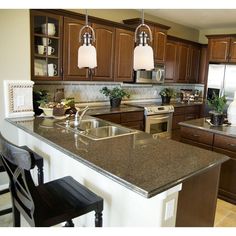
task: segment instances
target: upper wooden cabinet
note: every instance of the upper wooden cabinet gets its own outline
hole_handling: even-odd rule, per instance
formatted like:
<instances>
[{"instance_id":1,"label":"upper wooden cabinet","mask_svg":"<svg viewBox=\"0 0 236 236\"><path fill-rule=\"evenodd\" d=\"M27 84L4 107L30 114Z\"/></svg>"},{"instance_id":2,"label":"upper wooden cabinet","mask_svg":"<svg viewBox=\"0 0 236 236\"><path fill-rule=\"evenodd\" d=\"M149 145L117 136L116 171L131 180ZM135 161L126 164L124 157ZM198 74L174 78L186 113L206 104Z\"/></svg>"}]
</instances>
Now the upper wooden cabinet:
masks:
<instances>
[{"instance_id":1,"label":"upper wooden cabinet","mask_svg":"<svg viewBox=\"0 0 236 236\"><path fill-rule=\"evenodd\" d=\"M115 51L115 73L114 75L115 81L124 81L129 82L133 80L133 61L134 41L134 32L122 29L116 29Z\"/></svg>"},{"instance_id":2,"label":"upper wooden cabinet","mask_svg":"<svg viewBox=\"0 0 236 236\"><path fill-rule=\"evenodd\" d=\"M103 25L97 24L92 24L92 26L95 32L96 38L95 45L97 52L97 66L94 70L94 72L92 75L92 80L107 81L112 81L114 80L113 75L114 53L115 37L115 27L111 27Z\"/></svg>"},{"instance_id":3,"label":"upper wooden cabinet","mask_svg":"<svg viewBox=\"0 0 236 236\"><path fill-rule=\"evenodd\" d=\"M166 76L165 80L166 82L189 83L197 83L198 81L199 69L201 49L199 45L183 40L173 37L171 37L171 38L167 40L166 47Z\"/></svg>"},{"instance_id":4,"label":"upper wooden cabinet","mask_svg":"<svg viewBox=\"0 0 236 236\"><path fill-rule=\"evenodd\" d=\"M165 74L165 82L176 82L177 78L176 76L177 66L178 66L177 63L178 45L178 42L170 40L168 40L166 44L166 56L165 69L166 67Z\"/></svg>"},{"instance_id":5,"label":"upper wooden cabinet","mask_svg":"<svg viewBox=\"0 0 236 236\"><path fill-rule=\"evenodd\" d=\"M87 69L80 69L79 70L77 60L78 62L78 49L80 44L79 41L79 33L80 29L84 26L84 22L79 20L77 20L70 18L66 18L65 16L64 21L64 42L63 55L64 55L63 59L64 63L63 62L64 72L64 79L67 80L89 80L89 74Z\"/></svg>"},{"instance_id":6,"label":"upper wooden cabinet","mask_svg":"<svg viewBox=\"0 0 236 236\"><path fill-rule=\"evenodd\" d=\"M154 41L149 44L152 46L153 46L154 53L154 57L155 63L165 64L166 54L166 46L167 36L167 32L170 27L153 22L145 20L145 24L147 24L150 28L152 32L153 40ZM135 18L131 19L123 20L124 23L136 27L140 24L141 24L141 19L139 18ZM144 28L144 31L147 32L146 28Z\"/></svg>"},{"instance_id":7,"label":"upper wooden cabinet","mask_svg":"<svg viewBox=\"0 0 236 236\"><path fill-rule=\"evenodd\" d=\"M236 36L226 35L214 35L210 36L206 36L208 37L208 46L209 62L222 62L224 63L231 62L235 63L236 61Z\"/></svg>"},{"instance_id":8,"label":"upper wooden cabinet","mask_svg":"<svg viewBox=\"0 0 236 236\"><path fill-rule=\"evenodd\" d=\"M63 17L56 15L48 13L43 13L40 11L34 10L30 10L31 28L31 76L33 80L62 80L62 33Z\"/></svg>"},{"instance_id":9,"label":"upper wooden cabinet","mask_svg":"<svg viewBox=\"0 0 236 236\"><path fill-rule=\"evenodd\" d=\"M156 63L165 63L166 55L166 46L167 36L166 31L164 31L159 28L155 28L153 36L153 45L154 55L154 59Z\"/></svg>"}]
</instances>

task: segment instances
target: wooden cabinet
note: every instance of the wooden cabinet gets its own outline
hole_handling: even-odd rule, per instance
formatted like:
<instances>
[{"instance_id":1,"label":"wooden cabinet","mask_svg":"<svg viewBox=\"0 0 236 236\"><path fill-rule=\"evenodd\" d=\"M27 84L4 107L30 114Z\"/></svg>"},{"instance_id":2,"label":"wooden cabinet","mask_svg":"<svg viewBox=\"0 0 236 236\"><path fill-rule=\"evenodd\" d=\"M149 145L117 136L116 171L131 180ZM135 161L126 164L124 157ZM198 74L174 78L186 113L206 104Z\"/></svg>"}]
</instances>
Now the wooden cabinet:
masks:
<instances>
[{"instance_id":1,"label":"wooden cabinet","mask_svg":"<svg viewBox=\"0 0 236 236\"><path fill-rule=\"evenodd\" d=\"M165 69L166 67L165 74L165 82L172 82L170 83L176 82L176 77L177 65L178 67L177 63L178 47L178 43L175 41L168 40L166 44L166 56Z\"/></svg>"},{"instance_id":2,"label":"wooden cabinet","mask_svg":"<svg viewBox=\"0 0 236 236\"><path fill-rule=\"evenodd\" d=\"M30 10L31 28L31 75L33 80L62 80L62 31L63 17L56 15L48 13L43 13L40 11L34 10Z\"/></svg>"},{"instance_id":3,"label":"wooden cabinet","mask_svg":"<svg viewBox=\"0 0 236 236\"><path fill-rule=\"evenodd\" d=\"M145 24L146 24L150 27L152 34L153 38L153 42L150 44L153 48L154 56L155 63L164 64L166 60L166 46L167 36L167 32L170 27L153 22L145 20ZM139 18L135 18L131 19L123 20L124 23L136 27L140 24L141 24L141 19ZM146 28L144 28L144 31L147 32Z\"/></svg>"},{"instance_id":4,"label":"wooden cabinet","mask_svg":"<svg viewBox=\"0 0 236 236\"><path fill-rule=\"evenodd\" d=\"M114 75L115 81L119 81L123 82L124 81L129 82L133 81L133 61L134 41L134 32L122 29L116 29L115 51L115 58L114 62L115 62L114 66L115 68Z\"/></svg>"},{"instance_id":5,"label":"wooden cabinet","mask_svg":"<svg viewBox=\"0 0 236 236\"><path fill-rule=\"evenodd\" d=\"M210 36L206 36L208 37L208 48L209 58L209 62L224 62L222 63L229 62L236 62L236 36L232 35L214 35Z\"/></svg>"},{"instance_id":6,"label":"wooden cabinet","mask_svg":"<svg viewBox=\"0 0 236 236\"><path fill-rule=\"evenodd\" d=\"M165 63L166 55L166 46L167 36L166 31L164 31L161 29L157 27L155 27L153 37L153 45L154 55L154 59L156 63L161 63L161 64Z\"/></svg>"},{"instance_id":7,"label":"wooden cabinet","mask_svg":"<svg viewBox=\"0 0 236 236\"><path fill-rule=\"evenodd\" d=\"M92 24L96 36L95 45L97 53L97 67L91 70L85 69L79 69L77 64L78 56L78 49L81 44L79 41L79 33L80 29L84 26L84 22L76 19L70 18L65 18L64 21L64 76L65 80L92 80L109 81L113 81L113 67L115 32L115 28L98 24Z\"/></svg>"},{"instance_id":8,"label":"wooden cabinet","mask_svg":"<svg viewBox=\"0 0 236 236\"><path fill-rule=\"evenodd\" d=\"M173 118L172 123L172 130L176 130L180 128L181 127L177 124L180 122L193 119L196 119L200 117L201 107L201 105L192 105L194 106L179 107L175 107L174 110Z\"/></svg>"},{"instance_id":9,"label":"wooden cabinet","mask_svg":"<svg viewBox=\"0 0 236 236\"><path fill-rule=\"evenodd\" d=\"M197 83L198 81L199 71L200 57L201 53L200 46L191 42L186 42L180 39L174 37L170 37L167 41L166 52L166 76L165 80L166 82L189 83Z\"/></svg>"},{"instance_id":10,"label":"wooden cabinet","mask_svg":"<svg viewBox=\"0 0 236 236\"><path fill-rule=\"evenodd\" d=\"M200 147L205 149L212 150L216 152L224 154L230 157L230 159L222 164L221 169L219 185L219 189L218 196L223 199L232 203L236 204L236 186L235 182L236 176L236 138L231 137L223 135L213 133L208 131L204 131L196 128L181 126L181 141L185 143Z\"/></svg>"},{"instance_id":11,"label":"wooden cabinet","mask_svg":"<svg viewBox=\"0 0 236 236\"><path fill-rule=\"evenodd\" d=\"M144 111L136 111L132 112L127 112L110 114L94 115L96 117L112 122L123 125L123 126L128 127L130 128L144 131Z\"/></svg>"},{"instance_id":12,"label":"wooden cabinet","mask_svg":"<svg viewBox=\"0 0 236 236\"><path fill-rule=\"evenodd\" d=\"M200 59L199 72L199 76L198 83L205 84L207 79L207 72L208 68L207 51L207 45L202 45L201 48Z\"/></svg>"},{"instance_id":13,"label":"wooden cabinet","mask_svg":"<svg viewBox=\"0 0 236 236\"><path fill-rule=\"evenodd\" d=\"M113 75L114 52L115 38L115 29L116 28L98 24L92 24L92 26L95 32L96 38L95 45L97 52L97 66L94 70L94 72L92 76L92 80L108 81L112 81L114 80Z\"/></svg>"},{"instance_id":14,"label":"wooden cabinet","mask_svg":"<svg viewBox=\"0 0 236 236\"><path fill-rule=\"evenodd\" d=\"M78 61L78 49L80 44L79 41L79 33L80 29L84 26L84 22L79 20L74 19L65 17L64 20L64 45L63 52L64 58L63 57L64 64L63 62L64 72L64 80L90 80L89 76L88 69L79 69L77 61Z\"/></svg>"}]
</instances>

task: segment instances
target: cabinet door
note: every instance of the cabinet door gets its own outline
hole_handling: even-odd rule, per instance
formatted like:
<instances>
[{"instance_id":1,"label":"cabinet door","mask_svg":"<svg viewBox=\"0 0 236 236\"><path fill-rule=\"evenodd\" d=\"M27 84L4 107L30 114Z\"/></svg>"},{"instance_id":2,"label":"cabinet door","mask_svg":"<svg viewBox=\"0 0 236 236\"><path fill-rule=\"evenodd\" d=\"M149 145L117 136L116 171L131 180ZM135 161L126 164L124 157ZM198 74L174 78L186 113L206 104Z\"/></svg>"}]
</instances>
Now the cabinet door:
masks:
<instances>
[{"instance_id":1,"label":"cabinet door","mask_svg":"<svg viewBox=\"0 0 236 236\"><path fill-rule=\"evenodd\" d=\"M116 41L115 50L115 70L114 77L115 81L127 81L125 82L133 81L133 61L134 41L134 32L122 29L116 29L116 38L115 43Z\"/></svg>"},{"instance_id":2,"label":"cabinet door","mask_svg":"<svg viewBox=\"0 0 236 236\"><path fill-rule=\"evenodd\" d=\"M199 78L198 83L205 84L205 80L207 79L206 74L207 72L206 71L208 67L207 62L207 46L205 45L204 44L201 48L200 58L199 73Z\"/></svg>"},{"instance_id":3,"label":"cabinet door","mask_svg":"<svg viewBox=\"0 0 236 236\"><path fill-rule=\"evenodd\" d=\"M188 67L189 65L188 72L188 82L193 83L199 82L198 81L199 68L200 56L200 48L194 46L190 46L189 51L189 56Z\"/></svg>"},{"instance_id":4,"label":"cabinet door","mask_svg":"<svg viewBox=\"0 0 236 236\"><path fill-rule=\"evenodd\" d=\"M84 22L82 21L64 17L64 50L63 48L64 55L64 80L89 80L88 76L87 69L79 69L78 66L78 49L81 44L79 42L79 33L80 29L84 26Z\"/></svg>"},{"instance_id":5,"label":"cabinet door","mask_svg":"<svg viewBox=\"0 0 236 236\"><path fill-rule=\"evenodd\" d=\"M231 159L223 163L221 167L220 179L219 188L219 197L223 199L233 203L236 204L236 186L235 182L236 176L236 153L234 152L228 151L224 149L220 148L213 147L213 151L224 154L230 157L231 157Z\"/></svg>"},{"instance_id":6,"label":"cabinet door","mask_svg":"<svg viewBox=\"0 0 236 236\"><path fill-rule=\"evenodd\" d=\"M230 49L229 60L231 62L236 62L236 37L231 37Z\"/></svg>"},{"instance_id":7,"label":"cabinet door","mask_svg":"<svg viewBox=\"0 0 236 236\"><path fill-rule=\"evenodd\" d=\"M178 60L177 78L177 82L182 83L186 83L187 79L188 68L189 64L189 45L184 44L180 43L178 47L178 57L177 62Z\"/></svg>"},{"instance_id":8,"label":"cabinet door","mask_svg":"<svg viewBox=\"0 0 236 236\"><path fill-rule=\"evenodd\" d=\"M154 34L153 37L154 40L153 43L154 56L155 62L160 63L164 63L166 58L166 46L167 36L165 32L160 31L160 29L159 28L155 28Z\"/></svg>"},{"instance_id":9,"label":"cabinet door","mask_svg":"<svg viewBox=\"0 0 236 236\"><path fill-rule=\"evenodd\" d=\"M45 12L35 10L31 10L30 13L31 39L31 72L32 80L62 80L62 33L63 17Z\"/></svg>"},{"instance_id":10,"label":"cabinet door","mask_svg":"<svg viewBox=\"0 0 236 236\"><path fill-rule=\"evenodd\" d=\"M209 39L208 48L209 46L209 61L212 62L227 62L228 60L229 50L230 42L230 38L228 37L224 37L226 38L221 38Z\"/></svg>"},{"instance_id":11,"label":"cabinet door","mask_svg":"<svg viewBox=\"0 0 236 236\"><path fill-rule=\"evenodd\" d=\"M92 26L95 32L96 39L95 44L95 45L97 52L97 68L94 69L93 72L92 80L109 81L113 81L113 73L114 53L114 47L115 33L115 29L114 27L104 26L106 25L93 24Z\"/></svg>"},{"instance_id":12,"label":"cabinet door","mask_svg":"<svg viewBox=\"0 0 236 236\"><path fill-rule=\"evenodd\" d=\"M166 54L165 71L165 82L175 82L176 80L176 75L177 63L177 59L178 43L177 42L168 40L166 44Z\"/></svg>"}]
</instances>

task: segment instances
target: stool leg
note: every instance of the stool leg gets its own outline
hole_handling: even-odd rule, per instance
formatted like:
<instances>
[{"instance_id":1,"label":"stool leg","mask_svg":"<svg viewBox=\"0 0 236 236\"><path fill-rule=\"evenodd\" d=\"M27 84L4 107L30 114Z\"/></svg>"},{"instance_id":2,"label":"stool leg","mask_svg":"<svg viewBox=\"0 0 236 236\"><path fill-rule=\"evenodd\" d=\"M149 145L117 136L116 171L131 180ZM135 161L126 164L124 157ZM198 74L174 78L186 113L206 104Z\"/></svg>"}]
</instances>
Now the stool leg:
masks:
<instances>
[{"instance_id":1,"label":"stool leg","mask_svg":"<svg viewBox=\"0 0 236 236\"><path fill-rule=\"evenodd\" d=\"M67 221L65 225L65 227L74 227L74 224L72 220L71 219Z\"/></svg>"},{"instance_id":2,"label":"stool leg","mask_svg":"<svg viewBox=\"0 0 236 236\"><path fill-rule=\"evenodd\" d=\"M17 208L13 205L13 226L16 227L20 227L20 213Z\"/></svg>"},{"instance_id":3,"label":"stool leg","mask_svg":"<svg viewBox=\"0 0 236 236\"><path fill-rule=\"evenodd\" d=\"M96 212L95 215L95 227L102 227L103 222L102 215L102 211L98 211L100 212Z\"/></svg>"}]
</instances>

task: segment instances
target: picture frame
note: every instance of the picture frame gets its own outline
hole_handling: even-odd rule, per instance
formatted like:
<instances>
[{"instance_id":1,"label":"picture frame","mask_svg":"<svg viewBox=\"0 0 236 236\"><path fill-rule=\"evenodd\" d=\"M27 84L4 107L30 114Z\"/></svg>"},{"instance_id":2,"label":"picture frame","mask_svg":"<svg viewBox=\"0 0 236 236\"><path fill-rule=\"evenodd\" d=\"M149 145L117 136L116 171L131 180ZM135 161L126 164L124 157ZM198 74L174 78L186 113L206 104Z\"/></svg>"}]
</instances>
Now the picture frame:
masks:
<instances>
[{"instance_id":1,"label":"picture frame","mask_svg":"<svg viewBox=\"0 0 236 236\"><path fill-rule=\"evenodd\" d=\"M33 105L33 87L34 83L33 81L23 80L5 80L3 81L4 85L4 98L5 116L6 118L23 117L32 117L34 116Z\"/></svg>"}]
</instances>

